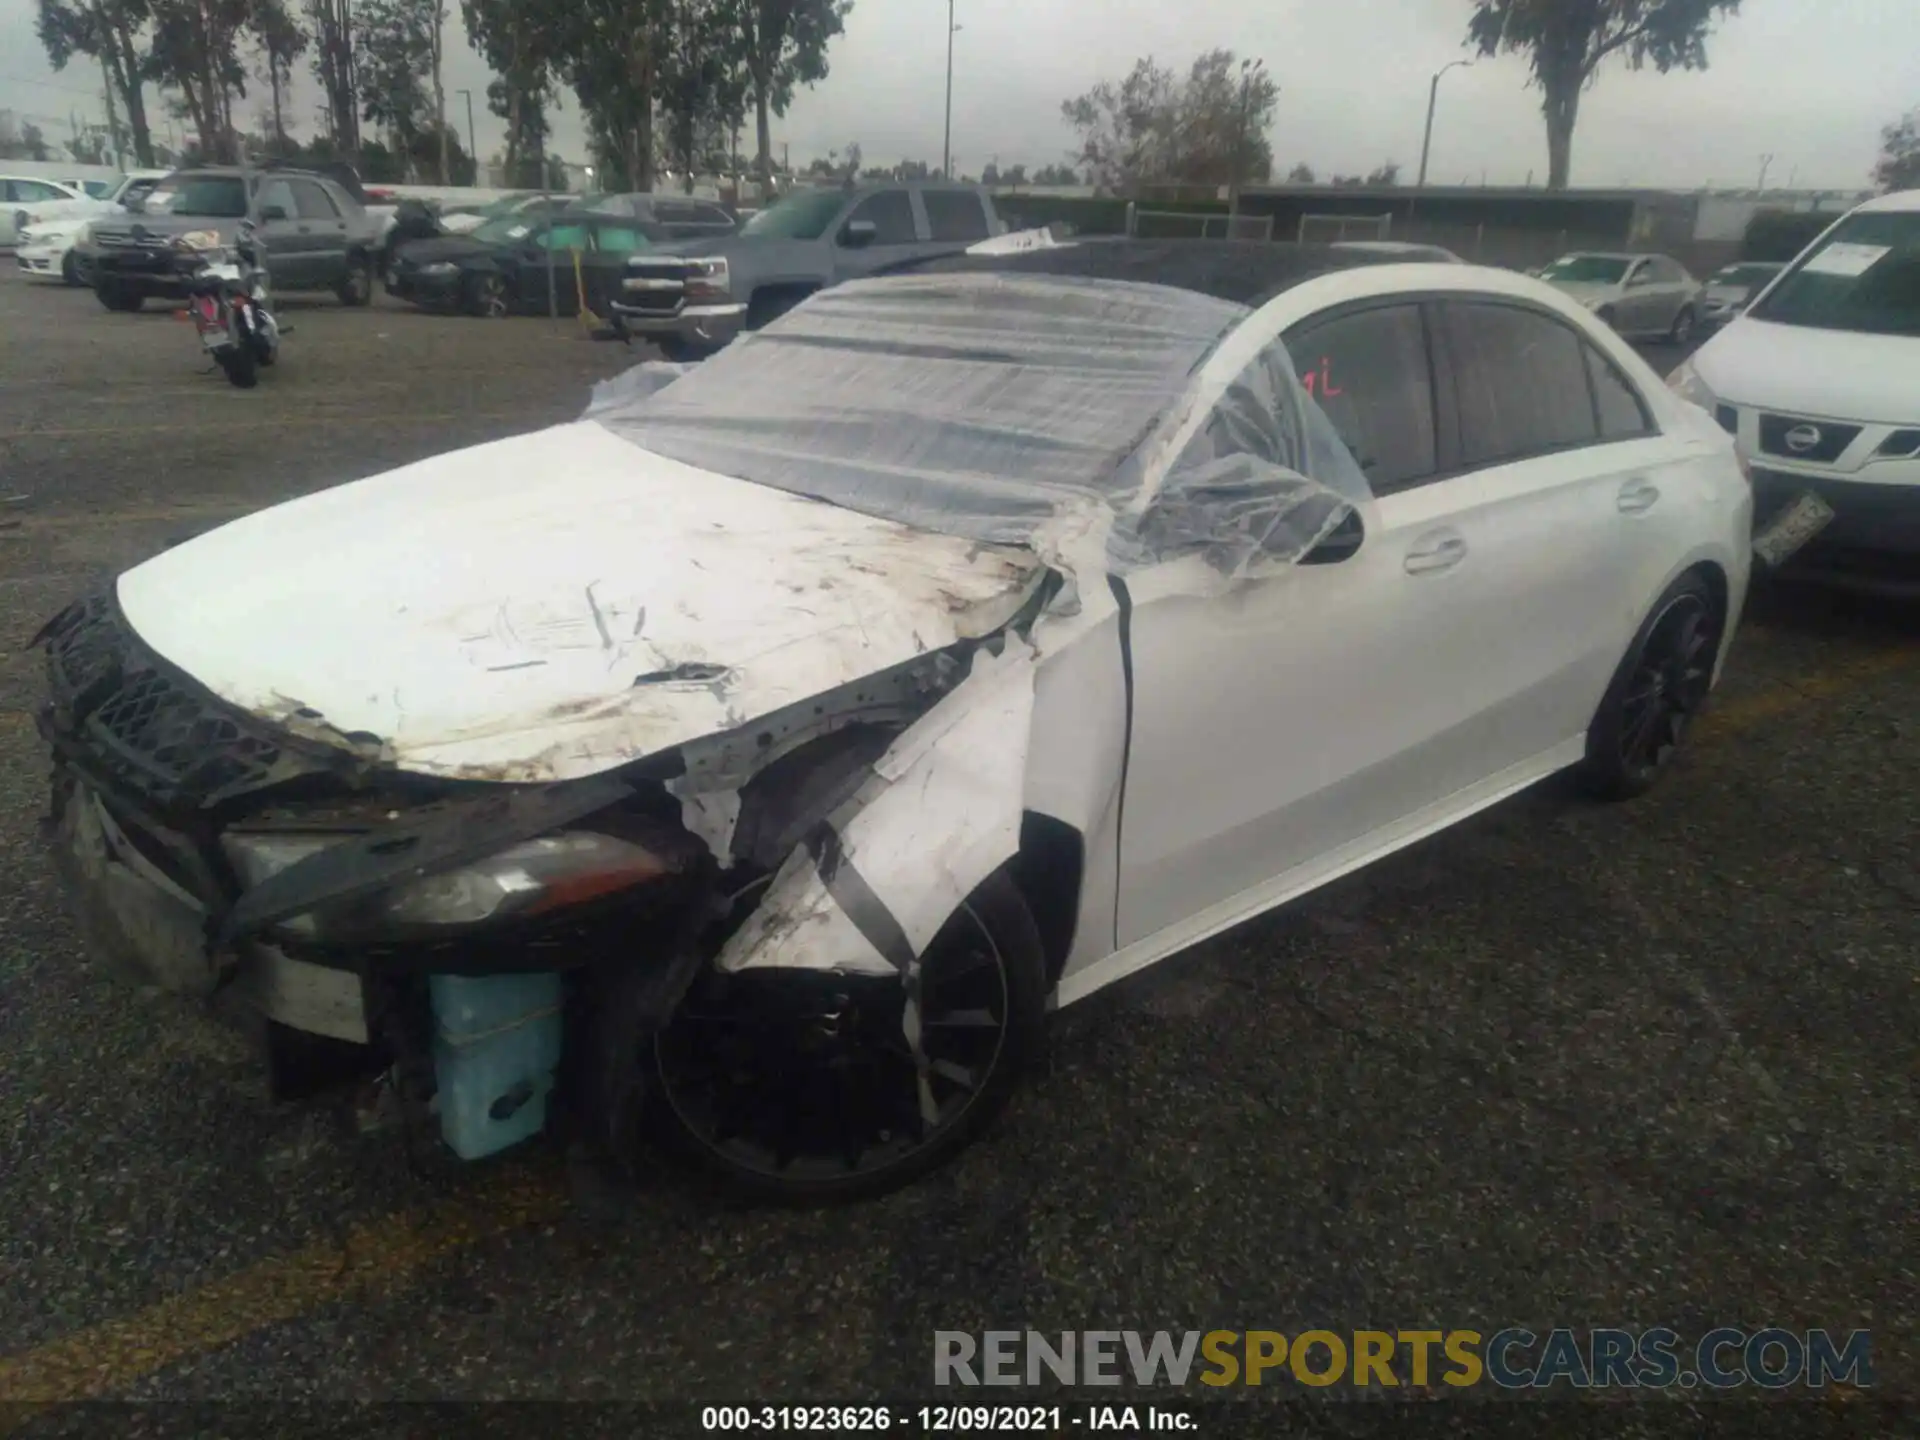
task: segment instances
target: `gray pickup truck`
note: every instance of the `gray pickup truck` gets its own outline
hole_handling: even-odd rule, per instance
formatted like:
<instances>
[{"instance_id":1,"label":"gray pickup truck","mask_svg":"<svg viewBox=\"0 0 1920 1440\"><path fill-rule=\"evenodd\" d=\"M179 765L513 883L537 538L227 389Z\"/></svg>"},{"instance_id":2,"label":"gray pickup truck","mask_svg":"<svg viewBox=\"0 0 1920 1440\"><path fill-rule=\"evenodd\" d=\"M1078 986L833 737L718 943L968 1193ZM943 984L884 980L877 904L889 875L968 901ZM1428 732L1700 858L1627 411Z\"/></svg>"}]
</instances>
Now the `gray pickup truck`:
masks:
<instances>
[{"instance_id":1,"label":"gray pickup truck","mask_svg":"<svg viewBox=\"0 0 1920 1440\"><path fill-rule=\"evenodd\" d=\"M149 296L183 296L184 274L174 240L184 235L210 231L223 244L231 244L241 219L253 215L274 291L332 291L347 306L367 305L372 293L372 259L381 225L335 177L290 169L266 169L244 175L236 168L207 167L172 173L149 193L136 212L95 222L87 243L87 259L96 295L109 310L137 311Z\"/></svg>"},{"instance_id":2,"label":"gray pickup truck","mask_svg":"<svg viewBox=\"0 0 1920 1440\"><path fill-rule=\"evenodd\" d=\"M610 319L622 339L650 339L672 360L696 359L720 349L742 331L764 326L814 291L910 260L956 252L1005 230L989 195L979 187L933 182L864 184L793 191L755 215L735 235L660 244L631 256Z\"/></svg>"}]
</instances>

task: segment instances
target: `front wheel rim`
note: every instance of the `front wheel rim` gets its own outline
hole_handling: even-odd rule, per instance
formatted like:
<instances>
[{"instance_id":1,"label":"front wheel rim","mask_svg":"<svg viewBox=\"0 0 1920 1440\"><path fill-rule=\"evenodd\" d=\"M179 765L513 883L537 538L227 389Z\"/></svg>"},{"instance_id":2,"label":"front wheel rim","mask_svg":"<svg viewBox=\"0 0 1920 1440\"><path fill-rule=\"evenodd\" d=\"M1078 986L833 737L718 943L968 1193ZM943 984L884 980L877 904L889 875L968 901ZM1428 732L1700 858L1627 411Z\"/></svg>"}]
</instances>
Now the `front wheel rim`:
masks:
<instances>
[{"instance_id":1,"label":"front wheel rim","mask_svg":"<svg viewBox=\"0 0 1920 1440\"><path fill-rule=\"evenodd\" d=\"M1711 609L1704 597L1682 594L1671 601L1652 622L1620 701L1619 758L1630 773L1651 775L1667 764L1708 694L1717 642Z\"/></svg>"},{"instance_id":2,"label":"front wheel rim","mask_svg":"<svg viewBox=\"0 0 1920 1440\"><path fill-rule=\"evenodd\" d=\"M977 1104L1004 1057L1012 1014L1005 956L972 906L963 906L928 948L913 977L836 977L818 972L750 971L728 976L707 971L653 1047L663 1098L693 1141L731 1167L763 1179L791 1184L852 1182L908 1162L954 1131ZM768 994L784 987L813 1000L811 1006L761 1008Z\"/></svg>"}]
</instances>

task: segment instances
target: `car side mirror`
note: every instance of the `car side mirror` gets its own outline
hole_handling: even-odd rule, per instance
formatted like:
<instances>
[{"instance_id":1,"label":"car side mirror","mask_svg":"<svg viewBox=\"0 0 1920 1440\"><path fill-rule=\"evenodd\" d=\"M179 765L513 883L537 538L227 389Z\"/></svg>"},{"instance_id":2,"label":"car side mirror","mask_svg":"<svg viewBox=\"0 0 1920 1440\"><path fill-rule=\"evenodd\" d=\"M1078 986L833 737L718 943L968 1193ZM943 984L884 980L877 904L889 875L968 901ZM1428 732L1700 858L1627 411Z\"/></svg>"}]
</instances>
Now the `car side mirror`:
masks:
<instances>
[{"instance_id":1,"label":"car side mirror","mask_svg":"<svg viewBox=\"0 0 1920 1440\"><path fill-rule=\"evenodd\" d=\"M286 221L290 218L285 208L279 205L270 205L260 208L260 219L264 222Z\"/></svg>"},{"instance_id":2,"label":"car side mirror","mask_svg":"<svg viewBox=\"0 0 1920 1440\"><path fill-rule=\"evenodd\" d=\"M877 236L877 227L874 222L866 220L851 220L840 231L840 243L851 248L860 248L871 244Z\"/></svg>"},{"instance_id":3,"label":"car side mirror","mask_svg":"<svg viewBox=\"0 0 1920 1440\"><path fill-rule=\"evenodd\" d=\"M1358 509L1349 509L1342 521L1314 547L1301 557L1297 563L1305 565L1314 565L1340 563L1358 552L1364 540L1364 527Z\"/></svg>"}]
</instances>

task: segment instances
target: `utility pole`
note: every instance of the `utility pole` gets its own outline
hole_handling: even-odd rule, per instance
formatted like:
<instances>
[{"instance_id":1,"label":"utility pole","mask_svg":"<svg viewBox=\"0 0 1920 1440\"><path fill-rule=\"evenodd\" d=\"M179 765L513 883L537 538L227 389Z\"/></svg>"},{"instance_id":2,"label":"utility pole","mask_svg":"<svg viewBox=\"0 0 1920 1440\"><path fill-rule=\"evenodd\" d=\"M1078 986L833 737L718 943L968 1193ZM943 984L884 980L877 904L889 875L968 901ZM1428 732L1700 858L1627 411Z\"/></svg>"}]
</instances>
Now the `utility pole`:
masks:
<instances>
[{"instance_id":1,"label":"utility pole","mask_svg":"<svg viewBox=\"0 0 1920 1440\"><path fill-rule=\"evenodd\" d=\"M104 53L101 58L104 83L104 101L111 146L116 168L124 170L125 166L115 103L113 81Z\"/></svg>"},{"instance_id":2,"label":"utility pole","mask_svg":"<svg viewBox=\"0 0 1920 1440\"><path fill-rule=\"evenodd\" d=\"M951 153L950 149L951 131L953 57L953 36L960 27L954 23L954 0L948 0L948 22L946 78L945 127L943 142L942 179L951 181Z\"/></svg>"},{"instance_id":3,"label":"utility pole","mask_svg":"<svg viewBox=\"0 0 1920 1440\"><path fill-rule=\"evenodd\" d=\"M1760 169L1757 187L1760 191L1764 192L1766 184L1766 175L1774 156L1771 152L1760 156Z\"/></svg>"},{"instance_id":4,"label":"utility pole","mask_svg":"<svg viewBox=\"0 0 1920 1440\"><path fill-rule=\"evenodd\" d=\"M1443 67L1432 75L1418 178L1416 182L1416 188L1423 187L1426 180L1437 98L1437 88L1441 77L1451 68L1472 66L1472 60L1456 60Z\"/></svg>"},{"instance_id":5,"label":"utility pole","mask_svg":"<svg viewBox=\"0 0 1920 1440\"><path fill-rule=\"evenodd\" d=\"M468 125L469 139L469 150L474 166L474 183L478 183L478 174L479 160L475 136L471 89L462 89L456 92L465 98Z\"/></svg>"}]
</instances>

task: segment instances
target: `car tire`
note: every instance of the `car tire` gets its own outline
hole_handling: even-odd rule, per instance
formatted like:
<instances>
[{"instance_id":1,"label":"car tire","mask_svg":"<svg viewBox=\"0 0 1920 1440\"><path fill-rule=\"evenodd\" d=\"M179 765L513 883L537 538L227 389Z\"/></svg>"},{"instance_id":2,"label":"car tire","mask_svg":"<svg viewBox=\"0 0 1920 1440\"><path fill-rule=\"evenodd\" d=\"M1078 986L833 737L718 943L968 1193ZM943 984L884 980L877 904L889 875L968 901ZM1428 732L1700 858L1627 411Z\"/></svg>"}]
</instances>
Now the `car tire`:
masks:
<instances>
[{"instance_id":1,"label":"car tire","mask_svg":"<svg viewBox=\"0 0 1920 1440\"><path fill-rule=\"evenodd\" d=\"M1648 791L1669 766L1708 695L1723 636L1724 615L1711 587L1700 573L1692 570L1675 581L1654 605L1617 669L1589 727L1586 754L1577 771L1582 787L1597 798L1612 801L1631 799Z\"/></svg>"},{"instance_id":2,"label":"car tire","mask_svg":"<svg viewBox=\"0 0 1920 1440\"><path fill-rule=\"evenodd\" d=\"M827 1017L799 1017L782 1030L777 1012L749 997L786 985L818 1003L833 978L822 973L764 970L725 976L710 970L694 985L652 1045L655 1078L650 1109L655 1134L738 1196L788 1206L817 1206L868 1198L897 1189L939 1167L976 1138L1007 1104L1043 1047L1048 979L1044 950L1034 918L1010 875L1002 869L977 888L920 957L925 1045L962 1046L975 1065L940 1056L923 1093L905 1043L853 1059L865 1033L858 1007L847 1003L830 1021L847 1029L828 1043L844 1049L804 1070L773 1064L775 1053L799 1058L803 1050L786 1042ZM775 1014L729 1057L707 1036L742 1033L712 1024L728 993L752 1017ZM911 1111L915 1127L935 1078L948 1093L931 1134L895 1136L887 1126ZM793 1151L785 1165L764 1137L784 1133L797 1146L807 1130L836 1153ZM882 1000L904 994L903 985L890 979L865 981ZM894 1150L874 1161L849 1139L849 1132ZM717 1116L748 1116L743 1133L723 1133ZM757 1073L738 1084L729 1064L739 1056ZM728 1109L743 1095L777 1103ZM897 1038L884 1014L870 1032ZM709 1089L702 1093L691 1077L705 1073ZM846 1078L857 1072L867 1077L863 1087Z\"/></svg>"},{"instance_id":3,"label":"car tire","mask_svg":"<svg viewBox=\"0 0 1920 1440\"><path fill-rule=\"evenodd\" d=\"M504 277L497 272L483 272L469 278L463 287L464 308L474 317L490 319L503 318L510 313L511 308Z\"/></svg>"},{"instance_id":4,"label":"car tire","mask_svg":"<svg viewBox=\"0 0 1920 1440\"><path fill-rule=\"evenodd\" d=\"M245 343L240 343L220 352L217 359L229 382L236 388L247 389L255 388L258 383L258 360L250 346Z\"/></svg>"},{"instance_id":5,"label":"car tire","mask_svg":"<svg viewBox=\"0 0 1920 1440\"><path fill-rule=\"evenodd\" d=\"M76 256L71 248L63 256L61 265L60 276L63 284L69 287L77 287L81 282L78 272Z\"/></svg>"},{"instance_id":6,"label":"car tire","mask_svg":"<svg viewBox=\"0 0 1920 1440\"><path fill-rule=\"evenodd\" d=\"M811 290L784 289L775 291L759 291L750 298L744 320L744 329L754 331L774 322L810 296Z\"/></svg>"},{"instance_id":7,"label":"car tire","mask_svg":"<svg viewBox=\"0 0 1920 1440\"><path fill-rule=\"evenodd\" d=\"M335 292L343 307L360 308L368 305L372 298L372 264L366 256L357 255L349 257L346 276Z\"/></svg>"},{"instance_id":8,"label":"car tire","mask_svg":"<svg viewBox=\"0 0 1920 1440\"><path fill-rule=\"evenodd\" d=\"M655 342L662 355L667 361L675 363L694 363L717 353L717 347L707 346L681 336L661 336Z\"/></svg>"},{"instance_id":9,"label":"car tire","mask_svg":"<svg viewBox=\"0 0 1920 1440\"><path fill-rule=\"evenodd\" d=\"M111 311L118 313L135 313L143 308L145 295L118 282L96 282L95 293L101 304Z\"/></svg>"},{"instance_id":10,"label":"car tire","mask_svg":"<svg viewBox=\"0 0 1920 1440\"><path fill-rule=\"evenodd\" d=\"M1675 317L1667 337L1668 343L1677 346L1683 346L1691 340L1696 327L1696 314L1691 304L1682 307Z\"/></svg>"}]
</instances>

